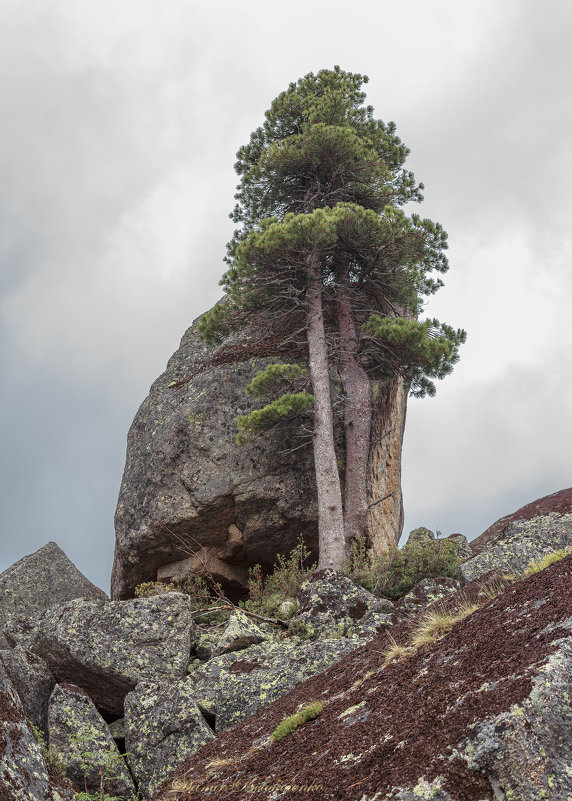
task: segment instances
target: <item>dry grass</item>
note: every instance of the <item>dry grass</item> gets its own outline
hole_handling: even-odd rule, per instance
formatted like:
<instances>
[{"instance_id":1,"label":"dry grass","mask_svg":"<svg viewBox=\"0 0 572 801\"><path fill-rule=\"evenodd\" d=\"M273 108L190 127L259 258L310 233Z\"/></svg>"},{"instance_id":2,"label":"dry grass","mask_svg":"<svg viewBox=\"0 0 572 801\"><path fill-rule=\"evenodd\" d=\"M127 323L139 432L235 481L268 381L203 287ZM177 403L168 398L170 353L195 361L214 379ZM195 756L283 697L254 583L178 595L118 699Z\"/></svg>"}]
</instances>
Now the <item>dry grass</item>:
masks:
<instances>
[{"instance_id":1,"label":"dry grass","mask_svg":"<svg viewBox=\"0 0 572 801\"><path fill-rule=\"evenodd\" d=\"M232 759L216 758L206 764L205 768L210 771L215 772L218 770L231 766L235 764L235 760Z\"/></svg>"},{"instance_id":2,"label":"dry grass","mask_svg":"<svg viewBox=\"0 0 572 801\"><path fill-rule=\"evenodd\" d=\"M389 646L382 652L384 668L393 661L406 658L414 654L422 647L440 639L448 633L455 625L469 616L479 609L481 605L467 600L461 602L453 611L448 611L443 607L438 607L428 610L422 614L417 625L410 635L407 643L403 644L398 642L389 634Z\"/></svg>"},{"instance_id":3,"label":"dry grass","mask_svg":"<svg viewBox=\"0 0 572 801\"><path fill-rule=\"evenodd\" d=\"M572 548L565 549L560 549L554 552L547 554L540 559L531 561L525 570L524 576L529 576L539 572L544 569L568 556L572 552Z\"/></svg>"},{"instance_id":4,"label":"dry grass","mask_svg":"<svg viewBox=\"0 0 572 801\"><path fill-rule=\"evenodd\" d=\"M383 661L383 668L395 660L399 661L409 656L413 653L413 649L409 646L397 643L395 639L389 634L389 644L387 648L382 651Z\"/></svg>"}]
</instances>

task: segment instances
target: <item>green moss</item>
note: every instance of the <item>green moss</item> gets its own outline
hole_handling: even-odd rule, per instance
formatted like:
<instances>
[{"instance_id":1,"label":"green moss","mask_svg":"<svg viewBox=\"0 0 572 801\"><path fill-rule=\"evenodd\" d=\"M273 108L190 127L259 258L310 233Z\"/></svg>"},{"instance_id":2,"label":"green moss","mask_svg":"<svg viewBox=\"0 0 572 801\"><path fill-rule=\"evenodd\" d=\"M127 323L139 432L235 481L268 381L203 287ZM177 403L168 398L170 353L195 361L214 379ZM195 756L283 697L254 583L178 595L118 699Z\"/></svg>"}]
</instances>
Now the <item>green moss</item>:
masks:
<instances>
[{"instance_id":1,"label":"green moss","mask_svg":"<svg viewBox=\"0 0 572 801\"><path fill-rule=\"evenodd\" d=\"M276 743L294 731L302 725L310 720L316 719L321 713L324 705L320 702L312 702L298 712L282 721L272 733L271 737Z\"/></svg>"}]
</instances>

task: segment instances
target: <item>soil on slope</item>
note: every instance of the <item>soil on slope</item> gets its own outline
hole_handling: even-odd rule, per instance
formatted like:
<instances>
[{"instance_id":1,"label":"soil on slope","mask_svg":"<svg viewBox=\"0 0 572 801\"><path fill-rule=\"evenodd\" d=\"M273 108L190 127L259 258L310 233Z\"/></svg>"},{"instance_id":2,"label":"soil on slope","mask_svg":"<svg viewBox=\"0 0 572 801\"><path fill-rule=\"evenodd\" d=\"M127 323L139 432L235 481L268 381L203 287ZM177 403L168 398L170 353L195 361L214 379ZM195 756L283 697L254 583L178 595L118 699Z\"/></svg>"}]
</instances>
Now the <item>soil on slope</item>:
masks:
<instances>
[{"instance_id":1,"label":"soil on slope","mask_svg":"<svg viewBox=\"0 0 572 801\"><path fill-rule=\"evenodd\" d=\"M154 800L196 801L208 798L223 801L239 801L278 798L290 801L333 799L354 801L401 786L414 786L422 776L428 781L438 776L444 777L444 788L460 801L475 801L494 798L490 784L482 774L469 769L464 761L454 757L453 750L470 732L471 725L520 704L530 692L538 664L544 662L555 647L553 642L558 636L570 637L570 629L557 625L572 617L572 596L570 592L572 556L512 586L457 626L444 639L421 648L415 655L383 668L383 652L389 643L386 632L338 662L326 672L302 684L248 720L203 747L154 795ZM323 713L277 743L268 737L283 719L314 699L324 702ZM398 641L406 640L406 624L391 631ZM461 591L470 596L478 593L479 581Z\"/></svg>"}]
</instances>

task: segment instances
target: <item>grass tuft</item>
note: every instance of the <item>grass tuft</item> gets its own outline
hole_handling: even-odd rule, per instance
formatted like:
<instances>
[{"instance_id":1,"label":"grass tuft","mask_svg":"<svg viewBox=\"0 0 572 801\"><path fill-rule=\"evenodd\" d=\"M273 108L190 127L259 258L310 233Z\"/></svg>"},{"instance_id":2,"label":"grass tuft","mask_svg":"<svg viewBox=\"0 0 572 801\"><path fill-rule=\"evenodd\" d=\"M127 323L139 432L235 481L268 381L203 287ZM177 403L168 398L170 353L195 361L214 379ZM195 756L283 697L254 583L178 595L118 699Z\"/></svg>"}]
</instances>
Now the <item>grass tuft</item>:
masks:
<instances>
[{"instance_id":1,"label":"grass tuft","mask_svg":"<svg viewBox=\"0 0 572 801\"><path fill-rule=\"evenodd\" d=\"M383 668L395 660L399 661L414 653L410 646L397 643L395 639L389 634L389 646L382 652L383 660Z\"/></svg>"},{"instance_id":2,"label":"grass tuft","mask_svg":"<svg viewBox=\"0 0 572 801\"><path fill-rule=\"evenodd\" d=\"M568 548L566 549L560 549L554 552L547 554L540 559L531 561L525 570L525 576L529 576L539 572L568 556L572 552L572 548Z\"/></svg>"},{"instance_id":3,"label":"grass tuft","mask_svg":"<svg viewBox=\"0 0 572 801\"><path fill-rule=\"evenodd\" d=\"M324 705L320 702L313 702L304 707L298 712L282 721L272 733L271 736L276 743L294 731L299 727L310 720L317 718L321 713Z\"/></svg>"}]
</instances>

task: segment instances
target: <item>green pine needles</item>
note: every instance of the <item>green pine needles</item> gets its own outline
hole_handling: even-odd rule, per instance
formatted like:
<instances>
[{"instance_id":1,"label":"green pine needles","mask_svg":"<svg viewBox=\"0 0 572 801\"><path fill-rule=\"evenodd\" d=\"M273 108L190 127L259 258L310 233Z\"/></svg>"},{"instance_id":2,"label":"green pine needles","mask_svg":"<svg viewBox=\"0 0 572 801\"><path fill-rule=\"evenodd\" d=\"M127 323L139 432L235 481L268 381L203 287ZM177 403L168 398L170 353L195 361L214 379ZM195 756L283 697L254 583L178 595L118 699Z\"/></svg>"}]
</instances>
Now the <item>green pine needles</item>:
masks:
<instances>
[{"instance_id":1,"label":"green pine needles","mask_svg":"<svg viewBox=\"0 0 572 801\"><path fill-rule=\"evenodd\" d=\"M237 444L242 445L248 436L261 433L268 430L285 418L300 414L307 411L312 407L314 400L313 395L303 392L292 394L285 394L260 409L256 409L247 415L239 416L237 420L238 432L236 438Z\"/></svg>"}]
</instances>

